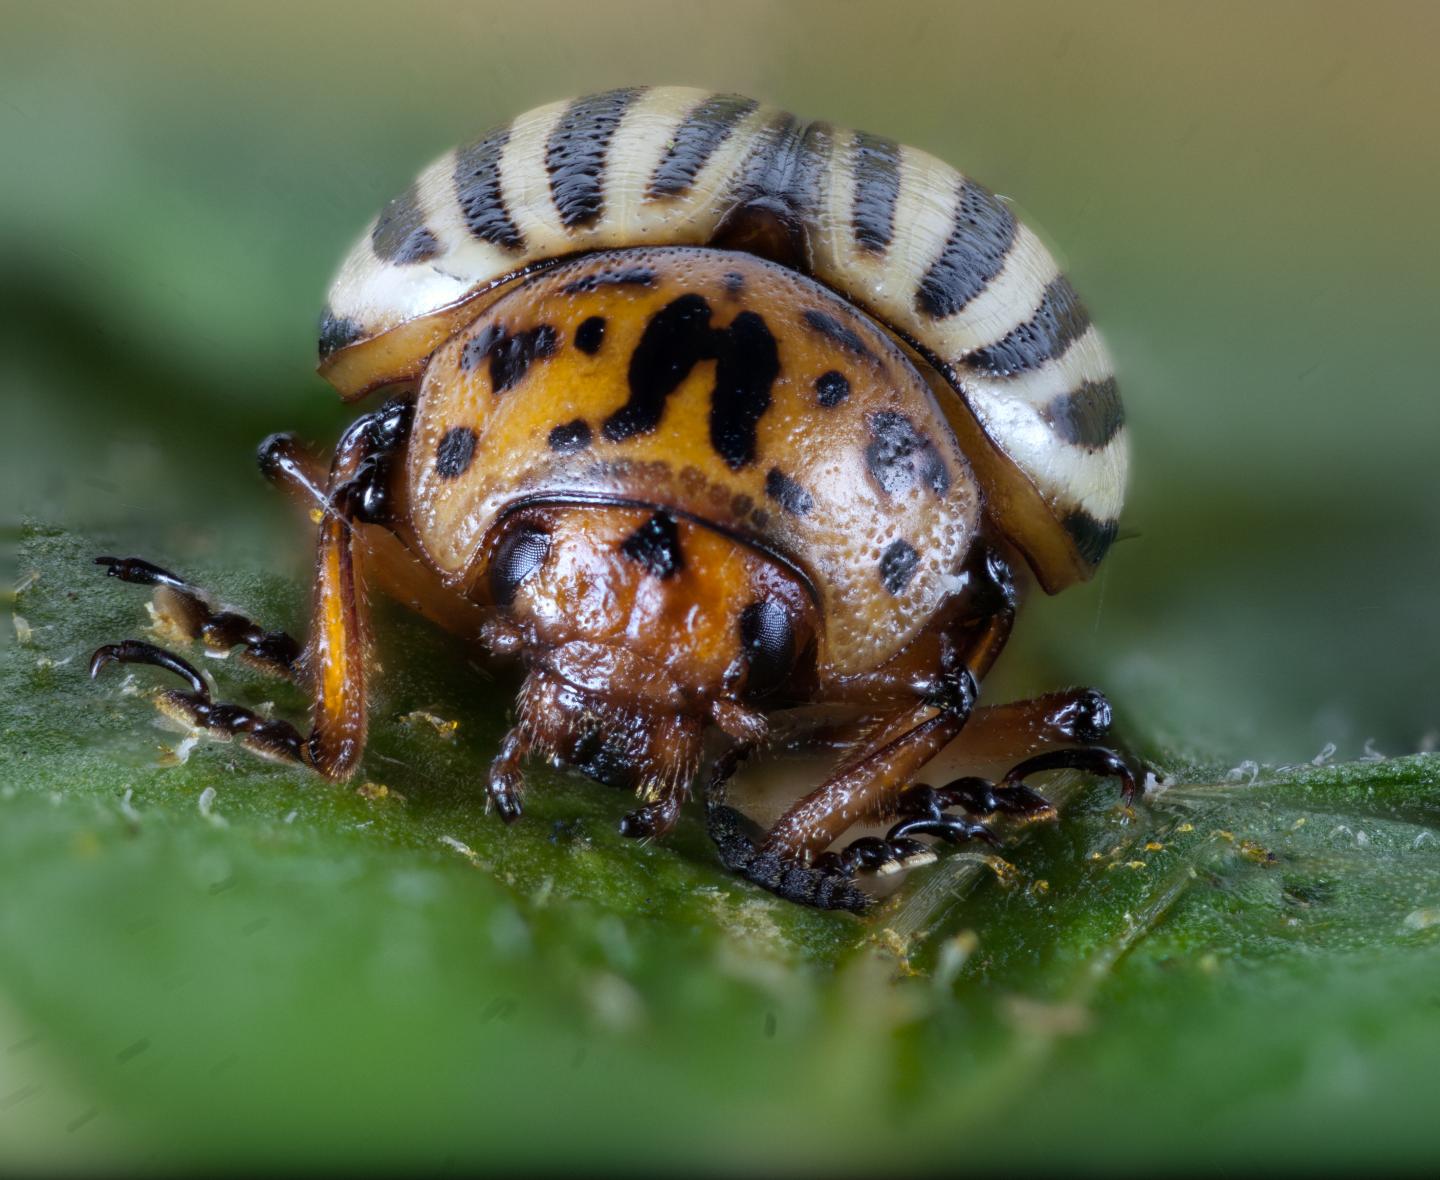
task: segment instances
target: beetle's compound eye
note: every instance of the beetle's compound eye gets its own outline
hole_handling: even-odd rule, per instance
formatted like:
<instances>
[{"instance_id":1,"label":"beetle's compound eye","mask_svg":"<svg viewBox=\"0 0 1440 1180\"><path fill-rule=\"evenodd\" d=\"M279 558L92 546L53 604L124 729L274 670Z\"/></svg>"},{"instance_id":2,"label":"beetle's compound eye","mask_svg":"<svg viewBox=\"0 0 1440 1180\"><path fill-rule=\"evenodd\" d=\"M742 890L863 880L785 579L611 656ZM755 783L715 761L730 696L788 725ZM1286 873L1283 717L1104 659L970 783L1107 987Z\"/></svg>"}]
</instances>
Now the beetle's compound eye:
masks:
<instances>
[{"instance_id":1,"label":"beetle's compound eye","mask_svg":"<svg viewBox=\"0 0 1440 1180\"><path fill-rule=\"evenodd\" d=\"M549 552L551 540L547 531L533 525L525 524L510 531L501 541L491 561L488 572L492 600L497 606L507 607L513 604L519 586L543 564Z\"/></svg>"},{"instance_id":2,"label":"beetle's compound eye","mask_svg":"<svg viewBox=\"0 0 1440 1180\"><path fill-rule=\"evenodd\" d=\"M783 605L770 598L749 604L742 612L739 625L742 645L748 667L744 693L746 699L758 699L770 695L785 685L792 673L796 657L796 636L790 615Z\"/></svg>"}]
</instances>

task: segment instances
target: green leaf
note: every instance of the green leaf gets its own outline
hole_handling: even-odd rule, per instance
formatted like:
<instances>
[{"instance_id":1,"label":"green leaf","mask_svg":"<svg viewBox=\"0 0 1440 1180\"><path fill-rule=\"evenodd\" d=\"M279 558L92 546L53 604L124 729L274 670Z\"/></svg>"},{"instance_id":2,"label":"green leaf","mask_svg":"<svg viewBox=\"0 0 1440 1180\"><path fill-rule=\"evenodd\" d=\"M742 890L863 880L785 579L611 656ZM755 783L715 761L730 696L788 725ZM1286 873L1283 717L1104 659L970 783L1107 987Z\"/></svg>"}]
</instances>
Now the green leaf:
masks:
<instances>
[{"instance_id":1,"label":"green leaf","mask_svg":"<svg viewBox=\"0 0 1440 1180\"><path fill-rule=\"evenodd\" d=\"M1440 758L1289 768L1169 785L1127 814L1108 789L1063 776L1050 787L1065 809L1060 823L1011 833L1001 860L961 851L917 872L866 920L799 909L726 876L692 816L670 843L637 845L615 834L622 795L539 770L525 820L509 830L484 812L480 782L504 724L509 691L422 621L384 610L373 746L357 784L335 787L210 741L176 760L181 735L158 728L146 692L160 674L113 668L91 685L84 664L94 645L143 631L143 591L108 580L88 560L109 542L31 525L19 537L15 624L0 683L1 988L13 1006L2 1119L30 1109L34 1144L66 1143L67 1125L136 1159L232 1165L270 1160L366 1163L522 1162L884 1167L886 1160L1189 1162L1405 1161L1435 1146L1428 1120L1440 1043ZM294 624L304 604L302 583L186 555L185 571L261 619ZM293 715L303 704L296 691L234 664L210 662L224 695ZM449 735L417 713L460 722Z\"/></svg>"}]
</instances>

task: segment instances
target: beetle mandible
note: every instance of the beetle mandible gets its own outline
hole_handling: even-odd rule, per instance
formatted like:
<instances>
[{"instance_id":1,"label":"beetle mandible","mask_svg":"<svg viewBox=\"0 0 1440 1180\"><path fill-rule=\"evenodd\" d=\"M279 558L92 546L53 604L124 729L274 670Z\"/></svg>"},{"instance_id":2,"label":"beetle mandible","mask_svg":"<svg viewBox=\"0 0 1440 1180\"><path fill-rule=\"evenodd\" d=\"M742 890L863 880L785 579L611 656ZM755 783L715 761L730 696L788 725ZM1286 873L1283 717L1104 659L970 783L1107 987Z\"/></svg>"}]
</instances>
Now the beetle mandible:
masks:
<instances>
[{"instance_id":1,"label":"beetle mandible","mask_svg":"<svg viewBox=\"0 0 1440 1180\"><path fill-rule=\"evenodd\" d=\"M1128 799L1138 787L1132 760L1099 743L1111 722L1108 703L1088 688L985 709L975 699L1011 628L1023 583L1033 576L1051 594L1090 576L1114 538L1126 477L1126 431L1110 359L1075 292L1042 244L993 193L922 151L873 135L803 121L745 98L680 88L627 88L542 107L439 159L382 211L341 267L320 324L320 372L349 400L384 387L401 391L347 430L328 465L282 434L261 445L260 467L318 516L313 621L306 645L222 610L182 579L138 558L97 558L114 577L153 586L157 610L189 637L303 680L314 694L311 731L211 700L204 679L181 657L138 639L104 646L91 661L159 664L190 682L158 703L187 724L340 780L357 769L366 741L368 625L360 568L385 591L526 668L514 723L489 773L488 800L507 822L523 813L523 760L536 755L639 794L620 826L627 836L662 836L676 824L713 728L729 737L707 780L707 824L726 866L787 899L827 908L864 909L858 874L928 859L929 839L990 840L985 815L1052 816L1028 776L1063 766L1121 778ZM777 719L809 703L849 708L841 765L763 832L723 801L726 777L775 733ZM962 731L1017 762L998 782L970 776L933 790L913 777ZM854 824L893 821L887 833L831 850Z\"/></svg>"}]
</instances>

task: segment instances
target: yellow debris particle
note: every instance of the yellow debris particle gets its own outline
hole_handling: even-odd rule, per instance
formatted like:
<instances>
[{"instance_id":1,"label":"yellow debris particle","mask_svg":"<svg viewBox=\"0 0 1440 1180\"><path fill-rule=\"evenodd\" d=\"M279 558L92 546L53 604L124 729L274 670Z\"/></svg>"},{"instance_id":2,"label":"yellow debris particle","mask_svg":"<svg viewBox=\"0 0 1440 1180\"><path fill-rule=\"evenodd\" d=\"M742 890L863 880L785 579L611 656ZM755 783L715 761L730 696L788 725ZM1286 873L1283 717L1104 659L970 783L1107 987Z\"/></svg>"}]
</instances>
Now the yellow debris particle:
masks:
<instances>
[{"instance_id":1,"label":"yellow debris particle","mask_svg":"<svg viewBox=\"0 0 1440 1180\"><path fill-rule=\"evenodd\" d=\"M1035 895L1043 895L1048 893L1050 889L1049 881L1045 879L1037 879L1031 883L1029 888L1031 893Z\"/></svg>"},{"instance_id":2,"label":"yellow debris particle","mask_svg":"<svg viewBox=\"0 0 1440 1180\"><path fill-rule=\"evenodd\" d=\"M424 724L429 726L444 740L453 741L460 724L458 720L447 720L427 711L417 710L401 716L399 720L403 723L411 725Z\"/></svg>"},{"instance_id":3,"label":"yellow debris particle","mask_svg":"<svg viewBox=\"0 0 1440 1180\"><path fill-rule=\"evenodd\" d=\"M397 791L393 791L384 784L367 781L356 788L356 793L362 797L374 801L392 799L398 802L405 802L405 796Z\"/></svg>"},{"instance_id":4,"label":"yellow debris particle","mask_svg":"<svg viewBox=\"0 0 1440 1180\"><path fill-rule=\"evenodd\" d=\"M1235 838L1233 832L1221 829L1217 829L1212 832L1212 835L1228 842L1233 843Z\"/></svg>"},{"instance_id":5,"label":"yellow debris particle","mask_svg":"<svg viewBox=\"0 0 1440 1180\"><path fill-rule=\"evenodd\" d=\"M1302 816L1293 823L1291 830L1298 830L1306 824L1308 818Z\"/></svg>"},{"instance_id":6,"label":"yellow debris particle","mask_svg":"<svg viewBox=\"0 0 1440 1180\"><path fill-rule=\"evenodd\" d=\"M1258 864L1274 864L1277 858L1272 852L1256 841L1249 839L1240 841L1239 852L1244 858Z\"/></svg>"},{"instance_id":7,"label":"yellow debris particle","mask_svg":"<svg viewBox=\"0 0 1440 1180\"><path fill-rule=\"evenodd\" d=\"M309 513L309 517L312 524L318 525L323 520L323 512L318 508L312 508Z\"/></svg>"},{"instance_id":8,"label":"yellow debris particle","mask_svg":"<svg viewBox=\"0 0 1440 1180\"><path fill-rule=\"evenodd\" d=\"M1194 831L1194 825L1188 822L1186 822L1179 825L1176 829L1177 833L1188 833Z\"/></svg>"},{"instance_id":9,"label":"yellow debris particle","mask_svg":"<svg viewBox=\"0 0 1440 1180\"><path fill-rule=\"evenodd\" d=\"M997 879L1002 885L1009 886L1014 884L1018 878L1018 872L1012 864L997 856L987 856L984 861L994 873Z\"/></svg>"},{"instance_id":10,"label":"yellow debris particle","mask_svg":"<svg viewBox=\"0 0 1440 1180\"><path fill-rule=\"evenodd\" d=\"M1093 861L1097 861L1103 859L1103 853L1096 851L1090 854L1090 859Z\"/></svg>"},{"instance_id":11,"label":"yellow debris particle","mask_svg":"<svg viewBox=\"0 0 1440 1180\"><path fill-rule=\"evenodd\" d=\"M913 977L921 974L911 965L909 956L910 940L892 928L887 927L870 935L867 941L887 957L892 959L900 976Z\"/></svg>"},{"instance_id":12,"label":"yellow debris particle","mask_svg":"<svg viewBox=\"0 0 1440 1180\"><path fill-rule=\"evenodd\" d=\"M1155 841L1148 841L1145 846L1145 850L1150 852L1163 851L1165 847L1163 843Z\"/></svg>"},{"instance_id":13,"label":"yellow debris particle","mask_svg":"<svg viewBox=\"0 0 1440 1180\"><path fill-rule=\"evenodd\" d=\"M1147 862L1140 860L1132 860L1126 863L1126 867L1133 870L1141 870L1148 867Z\"/></svg>"}]
</instances>

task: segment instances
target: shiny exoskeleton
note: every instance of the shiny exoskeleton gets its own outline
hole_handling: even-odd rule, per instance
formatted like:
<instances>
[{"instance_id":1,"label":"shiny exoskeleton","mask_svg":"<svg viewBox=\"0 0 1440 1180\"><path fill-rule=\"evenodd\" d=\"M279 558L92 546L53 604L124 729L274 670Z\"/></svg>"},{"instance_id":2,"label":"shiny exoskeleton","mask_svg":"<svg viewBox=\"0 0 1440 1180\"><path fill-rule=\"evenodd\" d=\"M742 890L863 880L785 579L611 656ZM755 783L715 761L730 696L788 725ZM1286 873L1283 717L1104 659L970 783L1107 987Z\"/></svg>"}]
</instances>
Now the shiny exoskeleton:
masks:
<instances>
[{"instance_id":1,"label":"shiny exoskeleton","mask_svg":"<svg viewBox=\"0 0 1440 1180\"><path fill-rule=\"evenodd\" d=\"M138 559L100 559L121 579L154 585L158 612L191 637L303 678L315 696L311 732L211 701L203 679L178 656L137 640L100 649L93 662L154 662L190 682L160 698L165 711L207 731L341 779L355 770L365 746L368 626L357 566L396 597L526 668L515 722L490 771L488 798L507 821L522 815L524 759L535 755L637 793L642 804L621 822L626 835L664 835L677 821L714 728L731 743L708 775L708 827L727 866L793 901L858 911L867 903L856 875L926 858L930 840L989 840L985 814L1052 815L1025 778L1064 765L1137 783L1127 760L1095 744L1109 725L1108 705L1088 689L982 710L978 687L1006 642L1027 576L1053 592L1091 573L1113 538L1126 471L1123 419L1108 356L1074 292L1041 244L993 194L930 157L886 139L796 119L736 96L637 87L540 109L441 159L383 211L341 270L322 321L321 371L349 398L383 386L400 391L345 433L327 470L285 435L265 440L260 465L319 516L313 628L305 647L222 611L177 577ZM852 714L839 767L763 832L723 802L725 780L792 709L817 704ZM933 790L912 777L960 732L1018 764L997 783L970 776ZM890 831L831 849L851 826L881 821Z\"/></svg>"}]
</instances>

